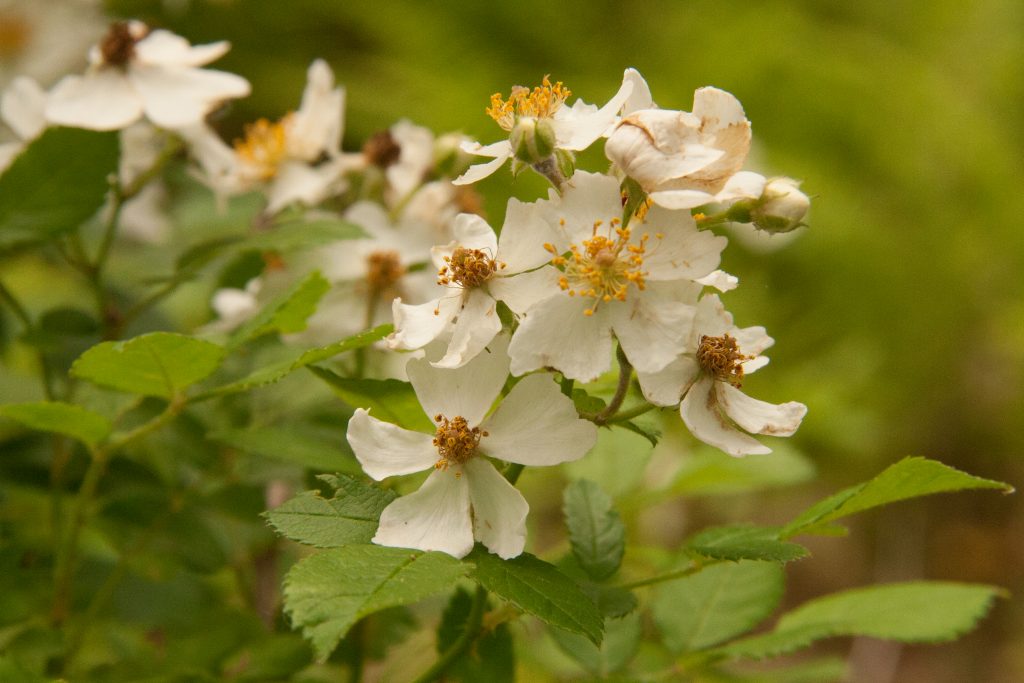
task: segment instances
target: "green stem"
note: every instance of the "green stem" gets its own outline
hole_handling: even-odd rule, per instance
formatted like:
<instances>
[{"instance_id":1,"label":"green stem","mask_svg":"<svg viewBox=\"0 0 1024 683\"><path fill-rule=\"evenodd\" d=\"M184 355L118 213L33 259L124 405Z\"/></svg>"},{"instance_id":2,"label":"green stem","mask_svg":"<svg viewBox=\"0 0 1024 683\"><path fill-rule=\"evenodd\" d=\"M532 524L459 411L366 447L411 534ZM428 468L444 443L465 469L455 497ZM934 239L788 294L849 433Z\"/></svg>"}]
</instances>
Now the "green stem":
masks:
<instances>
[{"instance_id":1,"label":"green stem","mask_svg":"<svg viewBox=\"0 0 1024 683\"><path fill-rule=\"evenodd\" d=\"M441 677L448 668L471 647L480 634L487 598L487 591L482 586L478 586L474 595L472 604L462 633L428 670L415 679L414 683L428 683Z\"/></svg>"},{"instance_id":2,"label":"green stem","mask_svg":"<svg viewBox=\"0 0 1024 683\"><path fill-rule=\"evenodd\" d=\"M23 323L26 328L32 328L32 321L27 310L18 300L8 288L0 280L0 300L3 300L14 313L19 320Z\"/></svg>"},{"instance_id":3,"label":"green stem","mask_svg":"<svg viewBox=\"0 0 1024 683\"><path fill-rule=\"evenodd\" d=\"M598 425L604 425L611 421L616 415L627 395L632 377L633 367L619 344L617 348L617 357L620 368L619 378L615 393L606 407L597 413L581 414L583 418L592 421Z\"/></svg>"},{"instance_id":4,"label":"green stem","mask_svg":"<svg viewBox=\"0 0 1024 683\"><path fill-rule=\"evenodd\" d=\"M629 409L619 411L613 418L608 420L609 423L616 423L625 422L650 411L658 406L648 403L644 403Z\"/></svg>"},{"instance_id":5,"label":"green stem","mask_svg":"<svg viewBox=\"0 0 1024 683\"><path fill-rule=\"evenodd\" d=\"M698 573L705 568L713 565L722 563L724 560L710 560L694 564L688 567L663 574L636 581L623 584L619 584L616 588L628 590L651 585L682 578Z\"/></svg>"},{"instance_id":6,"label":"green stem","mask_svg":"<svg viewBox=\"0 0 1024 683\"><path fill-rule=\"evenodd\" d=\"M0 299L11 309L27 331L32 330L34 326L30 315L27 309L0 280ZM41 371L41 382L45 397L51 401L55 399L56 395L54 388L54 373L45 352L37 349L36 355L38 359Z\"/></svg>"},{"instance_id":7,"label":"green stem","mask_svg":"<svg viewBox=\"0 0 1024 683\"><path fill-rule=\"evenodd\" d=\"M505 478L509 481L509 483L515 485L525 466L523 464L515 463L511 463L506 469L504 473Z\"/></svg>"},{"instance_id":8,"label":"green stem","mask_svg":"<svg viewBox=\"0 0 1024 683\"><path fill-rule=\"evenodd\" d=\"M574 385L574 380L563 376L560 382L561 393L566 396L571 398Z\"/></svg>"}]
</instances>

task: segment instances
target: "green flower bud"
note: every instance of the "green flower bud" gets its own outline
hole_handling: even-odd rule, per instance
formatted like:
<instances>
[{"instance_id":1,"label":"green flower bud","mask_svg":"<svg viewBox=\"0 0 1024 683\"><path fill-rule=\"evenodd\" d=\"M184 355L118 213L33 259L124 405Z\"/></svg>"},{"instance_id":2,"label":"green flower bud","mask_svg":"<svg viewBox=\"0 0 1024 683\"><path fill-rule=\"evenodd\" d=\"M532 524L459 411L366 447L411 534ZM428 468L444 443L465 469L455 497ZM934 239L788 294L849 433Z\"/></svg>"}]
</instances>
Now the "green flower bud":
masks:
<instances>
[{"instance_id":1,"label":"green flower bud","mask_svg":"<svg viewBox=\"0 0 1024 683\"><path fill-rule=\"evenodd\" d=\"M798 182L785 177L769 180L751 213L752 221L756 228L773 234L789 232L805 224L802 221L810 207L810 201L806 194L800 191Z\"/></svg>"},{"instance_id":2,"label":"green flower bud","mask_svg":"<svg viewBox=\"0 0 1024 683\"><path fill-rule=\"evenodd\" d=\"M555 150L555 135L554 130L549 120L543 118L525 117L519 117L510 133L510 141L514 156L525 163L532 165L549 159Z\"/></svg>"}]
</instances>

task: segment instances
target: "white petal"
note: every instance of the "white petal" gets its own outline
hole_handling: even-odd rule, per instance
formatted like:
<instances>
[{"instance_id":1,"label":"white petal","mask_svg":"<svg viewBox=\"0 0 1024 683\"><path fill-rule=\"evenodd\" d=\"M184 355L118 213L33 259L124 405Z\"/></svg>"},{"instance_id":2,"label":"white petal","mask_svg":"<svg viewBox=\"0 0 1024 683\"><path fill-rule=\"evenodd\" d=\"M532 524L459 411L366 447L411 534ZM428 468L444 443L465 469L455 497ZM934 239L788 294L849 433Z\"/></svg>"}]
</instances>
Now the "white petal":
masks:
<instances>
[{"instance_id":1,"label":"white petal","mask_svg":"<svg viewBox=\"0 0 1024 683\"><path fill-rule=\"evenodd\" d=\"M534 305L544 299L562 293L559 284L560 272L552 267L543 267L536 270L509 276L499 276L491 279L487 284L488 289L494 298L505 303L516 314L521 315Z\"/></svg>"},{"instance_id":2,"label":"white petal","mask_svg":"<svg viewBox=\"0 0 1024 683\"><path fill-rule=\"evenodd\" d=\"M471 427L479 425L503 387L508 375L507 339L501 335L495 339L489 350L479 354L470 362L457 369L440 369L432 367L427 360L411 360L407 366L407 372L417 396L427 415L432 418L438 414L450 419L459 416L465 418Z\"/></svg>"},{"instance_id":3,"label":"white petal","mask_svg":"<svg viewBox=\"0 0 1024 683\"><path fill-rule=\"evenodd\" d=\"M482 251L492 258L496 255L498 248L498 241L494 231L486 221L477 214L461 213L456 218L452 228L457 245L467 249L477 249Z\"/></svg>"},{"instance_id":4,"label":"white petal","mask_svg":"<svg viewBox=\"0 0 1024 683\"><path fill-rule=\"evenodd\" d=\"M560 117L556 114L552 122L555 132L558 147L569 150L579 151L587 148L613 125L618 113L633 91L634 84L631 78L624 77L617 93L599 110L581 115Z\"/></svg>"},{"instance_id":5,"label":"white petal","mask_svg":"<svg viewBox=\"0 0 1024 683\"><path fill-rule=\"evenodd\" d=\"M396 499L382 512L377 532L372 541L378 545L444 552L458 558L464 557L473 549L474 541L470 510L469 486L466 475L456 468L445 470L434 470L417 492Z\"/></svg>"},{"instance_id":6,"label":"white petal","mask_svg":"<svg viewBox=\"0 0 1024 683\"><path fill-rule=\"evenodd\" d=\"M432 442L432 435L407 430L370 416L366 410L358 408L348 423L347 440L365 472L376 480L421 471L432 467L440 457Z\"/></svg>"},{"instance_id":7,"label":"white petal","mask_svg":"<svg viewBox=\"0 0 1024 683\"><path fill-rule=\"evenodd\" d=\"M719 266L722 252L729 241L709 231L698 230L688 213L668 210L653 206L648 212L643 224L645 232L651 233L643 259L647 279L652 281L686 279L694 280L708 275Z\"/></svg>"},{"instance_id":8,"label":"white petal","mask_svg":"<svg viewBox=\"0 0 1024 683\"><path fill-rule=\"evenodd\" d=\"M713 87L703 87L696 90L694 94L694 104L692 113L700 118L705 126L715 130L738 124L743 125L748 123L741 104L736 97L726 91Z\"/></svg>"},{"instance_id":9,"label":"white petal","mask_svg":"<svg viewBox=\"0 0 1024 683\"><path fill-rule=\"evenodd\" d=\"M715 200L715 196L703 191L695 190L687 190L668 190L652 192L649 196L653 202L660 206L670 209L679 210L690 209L707 204Z\"/></svg>"},{"instance_id":10,"label":"white petal","mask_svg":"<svg viewBox=\"0 0 1024 683\"><path fill-rule=\"evenodd\" d=\"M695 354L700 337L704 335L718 337L735 331L732 315L728 313L717 294L706 294L699 300L693 325L693 333L691 337L692 343L687 350Z\"/></svg>"},{"instance_id":11,"label":"white petal","mask_svg":"<svg viewBox=\"0 0 1024 683\"><path fill-rule=\"evenodd\" d=\"M0 116L21 140L31 140L41 133L46 125L44 113L48 96L34 79L27 77L21 76L14 79L4 92L0 104Z\"/></svg>"},{"instance_id":12,"label":"white petal","mask_svg":"<svg viewBox=\"0 0 1024 683\"><path fill-rule=\"evenodd\" d=\"M438 368L456 368L461 367L481 353L502 329L502 324L497 313L495 300L486 292L478 288L469 292L462 307L459 311L453 334L445 356L431 365Z\"/></svg>"},{"instance_id":13,"label":"white petal","mask_svg":"<svg viewBox=\"0 0 1024 683\"><path fill-rule=\"evenodd\" d=\"M498 258L507 265L507 273L516 273L531 269L550 261L552 254L544 249L543 244L554 241L556 237L547 223L540 214L536 203L525 203L511 197L508 202L505 217L497 247Z\"/></svg>"},{"instance_id":14,"label":"white petal","mask_svg":"<svg viewBox=\"0 0 1024 683\"><path fill-rule=\"evenodd\" d=\"M508 140L501 143L496 143L500 148L494 159L488 163L474 165L470 167L460 176L451 182L455 185L465 185L474 183L495 173L512 155L512 149ZM480 148L474 153L479 154L484 148Z\"/></svg>"},{"instance_id":15,"label":"white petal","mask_svg":"<svg viewBox=\"0 0 1024 683\"><path fill-rule=\"evenodd\" d=\"M614 176L577 171L569 180L561 198L553 190L549 191L552 199L538 203L538 210L542 218L548 222L551 228L561 239L554 242L558 249L567 249L571 242L579 245L582 240L592 238L595 224L599 220L606 230L612 218L621 218L622 210L619 182Z\"/></svg>"},{"instance_id":16,"label":"white petal","mask_svg":"<svg viewBox=\"0 0 1024 683\"><path fill-rule=\"evenodd\" d=\"M314 168L303 162L292 161L282 163L268 189L268 213L274 213L293 203L300 203L307 206L317 205L338 188L341 178L337 165L326 162Z\"/></svg>"},{"instance_id":17,"label":"white petal","mask_svg":"<svg viewBox=\"0 0 1024 683\"><path fill-rule=\"evenodd\" d=\"M748 432L776 436L789 436L796 432L808 408L800 402L788 402L776 405L755 399L748 396L734 386L724 383L717 389L720 404L730 418Z\"/></svg>"},{"instance_id":18,"label":"white petal","mask_svg":"<svg viewBox=\"0 0 1024 683\"><path fill-rule=\"evenodd\" d=\"M143 108L141 100L128 80L122 73L113 69L100 69L88 72L85 76L67 76L58 83L50 93L45 112L47 120L54 124L98 130L116 130L132 124L142 116Z\"/></svg>"},{"instance_id":19,"label":"white petal","mask_svg":"<svg viewBox=\"0 0 1024 683\"><path fill-rule=\"evenodd\" d=\"M712 287L722 292L734 290L738 285L738 278L721 270L716 270L701 278L695 280L702 285Z\"/></svg>"},{"instance_id":20,"label":"white petal","mask_svg":"<svg viewBox=\"0 0 1024 683\"><path fill-rule=\"evenodd\" d=\"M521 554L525 546L526 530L525 521L530 507L522 494L511 484L486 460L475 458L467 462L464 466L472 508L473 535L493 553L504 559L510 559Z\"/></svg>"},{"instance_id":21,"label":"white petal","mask_svg":"<svg viewBox=\"0 0 1024 683\"><path fill-rule=\"evenodd\" d=\"M244 78L225 72L187 67L173 67L134 65L128 70L128 77L141 98L147 117L155 124L164 128L175 129L199 123L207 114L224 100L247 96L250 91L250 84Z\"/></svg>"},{"instance_id":22,"label":"white petal","mask_svg":"<svg viewBox=\"0 0 1024 683\"><path fill-rule=\"evenodd\" d=\"M682 355L664 368L659 371L653 372L636 371L637 378L644 396L649 402L659 406L669 406L677 404L699 375L700 369L694 357L690 355Z\"/></svg>"},{"instance_id":23,"label":"white petal","mask_svg":"<svg viewBox=\"0 0 1024 683\"><path fill-rule=\"evenodd\" d=\"M623 115L627 115L637 110L655 108L650 89L646 81L640 73L635 68L627 68L624 73L624 80L629 80L633 85L633 89L629 97L624 104L622 111Z\"/></svg>"},{"instance_id":24,"label":"white petal","mask_svg":"<svg viewBox=\"0 0 1024 683\"><path fill-rule=\"evenodd\" d=\"M686 337L692 326L695 311L695 307L663 297L656 289L632 295L624 302L610 302L613 329L626 356L636 368L645 372L656 372L670 363L685 350Z\"/></svg>"},{"instance_id":25,"label":"white petal","mask_svg":"<svg viewBox=\"0 0 1024 683\"><path fill-rule=\"evenodd\" d=\"M214 61L224 55L230 48L230 42L220 41L215 43L193 46L185 39L163 29L155 29L135 45L135 59L140 62L150 64L198 67Z\"/></svg>"},{"instance_id":26,"label":"white petal","mask_svg":"<svg viewBox=\"0 0 1024 683\"><path fill-rule=\"evenodd\" d=\"M508 351L512 359L511 374L519 375L548 366L556 368L568 377L583 382L592 381L610 369L612 349L611 324L607 311L609 306L600 305L592 316L584 315L584 310L593 306L593 300L569 296L562 291L529 308L514 335Z\"/></svg>"},{"instance_id":27,"label":"white petal","mask_svg":"<svg viewBox=\"0 0 1024 683\"><path fill-rule=\"evenodd\" d=\"M495 412L481 427L489 434L481 440L481 448L487 455L503 460L531 466L549 466L580 459L593 447L597 439L597 425L579 417L571 399L563 395L548 373L528 375L517 383Z\"/></svg>"},{"instance_id":28,"label":"white petal","mask_svg":"<svg viewBox=\"0 0 1024 683\"><path fill-rule=\"evenodd\" d=\"M334 88L334 75L328 65L322 59L317 59L310 66L307 73L307 82L299 109L295 114L288 132L288 152L295 157L310 162L316 161L323 152L333 156L340 152L340 141L343 122L344 92L341 88Z\"/></svg>"},{"instance_id":29,"label":"white petal","mask_svg":"<svg viewBox=\"0 0 1024 683\"><path fill-rule=\"evenodd\" d=\"M767 181L765 177L754 172L741 171L729 178L724 187L716 196L716 201L730 204L743 199L757 199L761 197Z\"/></svg>"},{"instance_id":30,"label":"white petal","mask_svg":"<svg viewBox=\"0 0 1024 683\"><path fill-rule=\"evenodd\" d=\"M774 339L767 335L765 328L762 326L754 326L745 328L734 328L730 333L737 341L741 352L745 355L758 355L774 344Z\"/></svg>"},{"instance_id":31,"label":"white petal","mask_svg":"<svg viewBox=\"0 0 1024 683\"><path fill-rule=\"evenodd\" d=\"M396 298L391 306L395 329L387 338L388 346L393 349L410 350L422 348L442 334L447 326L459 311L462 296L461 292L422 304L416 305L403 304L401 298Z\"/></svg>"},{"instance_id":32,"label":"white petal","mask_svg":"<svg viewBox=\"0 0 1024 683\"><path fill-rule=\"evenodd\" d=\"M715 390L717 382L709 376L702 376L689 390L680 405L680 413L684 422L696 438L718 448L735 457L751 454L762 454L771 453L770 449L748 435L740 431L727 420L718 404Z\"/></svg>"}]
</instances>

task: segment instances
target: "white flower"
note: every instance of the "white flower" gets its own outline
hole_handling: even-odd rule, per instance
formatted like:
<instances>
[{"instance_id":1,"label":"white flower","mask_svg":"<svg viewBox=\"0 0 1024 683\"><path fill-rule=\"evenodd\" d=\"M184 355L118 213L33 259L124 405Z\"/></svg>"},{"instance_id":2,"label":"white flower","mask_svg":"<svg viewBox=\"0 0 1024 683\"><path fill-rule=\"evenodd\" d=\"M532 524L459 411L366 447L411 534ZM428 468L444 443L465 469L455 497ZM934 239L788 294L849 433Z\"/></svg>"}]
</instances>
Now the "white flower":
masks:
<instances>
[{"instance_id":1,"label":"white flower","mask_svg":"<svg viewBox=\"0 0 1024 683\"><path fill-rule=\"evenodd\" d=\"M470 552L476 539L505 560L520 555L525 547L525 518L530 508L520 492L502 476L484 456L530 466L549 466L581 458L596 443L597 427L578 417L571 400L562 395L548 374L533 375L520 380L491 416L486 416L506 381L509 366L501 337L486 352L458 370L438 370L421 360L409 361L408 374L424 411L438 424L435 434L415 432L381 421L359 408L349 422L347 439L364 470L375 480L434 469L418 491L395 500L383 512L373 542L380 545L441 551L461 558Z\"/></svg>"},{"instance_id":2,"label":"white flower","mask_svg":"<svg viewBox=\"0 0 1024 683\"><path fill-rule=\"evenodd\" d=\"M617 93L601 108L578 100L570 107L563 107L564 102L572 93L559 82L552 85L546 76L542 84L532 90L515 85L507 101L499 94L493 95L487 113L505 130L511 132L520 121L533 121L539 127L549 125L555 148L572 151L584 150L605 134L615 122L618 113L634 89L634 78L627 72ZM472 166L453 183L458 184L470 184L489 176L498 170L515 153L509 139L484 146L474 143L465 143L462 148L471 154L494 158L489 162Z\"/></svg>"},{"instance_id":3,"label":"white flower","mask_svg":"<svg viewBox=\"0 0 1024 683\"><path fill-rule=\"evenodd\" d=\"M204 126L191 127L182 132L190 145L191 151L203 170L204 180L219 194L228 196L263 188L267 196L267 212L274 213L295 202L311 206L344 189L343 173L362 164L361 155L343 155L340 148L343 125L344 89L335 87L333 73L325 61L317 59L308 69L307 82L299 109L276 122L262 119L246 126L246 137L229 147L211 130Z\"/></svg>"},{"instance_id":4,"label":"white flower","mask_svg":"<svg viewBox=\"0 0 1024 683\"><path fill-rule=\"evenodd\" d=\"M691 208L713 201L715 195L723 189L727 181L742 168L749 150L751 136L749 123L738 100L729 93L713 87L704 87L695 91L693 112L653 109L653 101L646 108L633 111L621 119L609 137L605 147L606 155L627 175L637 181L656 203L675 209ZM646 104L641 98L630 105Z\"/></svg>"},{"instance_id":5,"label":"white flower","mask_svg":"<svg viewBox=\"0 0 1024 683\"><path fill-rule=\"evenodd\" d=\"M797 430L807 410L806 406L795 401L777 405L750 398L740 391L743 377L767 364L768 359L760 354L774 342L763 327L737 328L716 294L701 297L686 344L685 353L657 374L637 370L637 377L645 397L652 403L663 406L679 404L681 416L695 437L734 456L768 453L772 451L746 433L789 437Z\"/></svg>"},{"instance_id":6,"label":"white flower","mask_svg":"<svg viewBox=\"0 0 1024 683\"><path fill-rule=\"evenodd\" d=\"M388 133L398 149L398 157L394 162L387 165L385 172L388 183L387 197L389 205L394 206L405 200L423 184L428 174L434 165L434 135L430 130L404 119L391 126Z\"/></svg>"},{"instance_id":7,"label":"white flower","mask_svg":"<svg viewBox=\"0 0 1024 683\"><path fill-rule=\"evenodd\" d=\"M689 212L674 212L653 206L643 219L634 216L626 227L621 224L622 209L618 180L608 176L577 171L560 197L552 189L549 200L537 202L537 211L557 236L548 247L552 265L531 273L530 286L522 296L533 298L510 344L513 375L548 366L555 367L573 380L591 381L610 368L613 333L633 366L654 373L669 364L682 350L682 339L691 322L699 286L697 279L728 280L715 272L727 239L697 229Z\"/></svg>"},{"instance_id":8,"label":"white flower","mask_svg":"<svg viewBox=\"0 0 1024 683\"><path fill-rule=\"evenodd\" d=\"M15 134L18 141L0 144L0 173L4 170L22 150L26 144L38 136L47 127L43 112L46 105L47 95L33 78L19 77L13 80L0 99L0 118Z\"/></svg>"},{"instance_id":9,"label":"white flower","mask_svg":"<svg viewBox=\"0 0 1024 683\"><path fill-rule=\"evenodd\" d=\"M810 206L810 200L799 188L799 182L785 177L777 177L769 180L765 186L759 201L755 205L752 212L753 223L759 229L773 234L790 232L803 225L802 221Z\"/></svg>"},{"instance_id":10,"label":"white flower","mask_svg":"<svg viewBox=\"0 0 1024 683\"><path fill-rule=\"evenodd\" d=\"M393 305L395 330L388 340L391 347L397 349L419 349L448 331L451 335L446 354L433 366L453 368L462 366L486 347L502 328L497 312L497 300L504 300L516 312L524 309L523 296L529 294L531 275L516 276L537 268L550 260L550 255L542 246L555 237L545 222L536 216L535 206L512 199L509 203L500 241L486 222L475 214L462 214L457 217L454 228L455 240L445 247L435 247L432 251L434 263L438 268L438 284L443 287L437 298L420 305L409 305L396 298Z\"/></svg>"},{"instance_id":11,"label":"white flower","mask_svg":"<svg viewBox=\"0 0 1024 683\"><path fill-rule=\"evenodd\" d=\"M45 113L48 120L54 124L101 130L125 128L145 116L158 127L177 129L198 123L224 100L246 96L250 91L249 83L242 77L228 73L197 68L222 56L230 48L226 41L193 47L184 39L165 30L151 30L140 21L115 22L100 44L91 49L89 57L90 65L84 76L71 75L64 78L52 89Z\"/></svg>"},{"instance_id":12,"label":"white flower","mask_svg":"<svg viewBox=\"0 0 1024 683\"><path fill-rule=\"evenodd\" d=\"M103 30L107 23L102 13L102 3L91 0L30 1L24 0L0 0L0 88L6 87L18 76L27 76L44 83L50 83L70 70L78 68L96 33Z\"/></svg>"}]
</instances>

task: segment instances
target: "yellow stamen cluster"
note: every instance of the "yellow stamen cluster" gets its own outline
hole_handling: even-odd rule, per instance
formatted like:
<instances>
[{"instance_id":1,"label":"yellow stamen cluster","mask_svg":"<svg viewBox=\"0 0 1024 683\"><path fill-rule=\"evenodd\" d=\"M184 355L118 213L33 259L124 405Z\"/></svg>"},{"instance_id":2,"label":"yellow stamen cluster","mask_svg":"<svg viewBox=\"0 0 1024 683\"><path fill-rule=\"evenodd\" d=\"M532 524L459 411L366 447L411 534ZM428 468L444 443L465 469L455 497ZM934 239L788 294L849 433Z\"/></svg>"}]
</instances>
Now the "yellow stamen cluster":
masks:
<instances>
[{"instance_id":1,"label":"yellow stamen cluster","mask_svg":"<svg viewBox=\"0 0 1024 683\"><path fill-rule=\"evenodd\" d=\"M234 141L234 149L241 161L247 166L254 177L261 181L269 180L276 175L280 164L287 156L288 131L293 117L289 114L276 123L265 119L260 119L254 123L245 126L245 138Z\"/></svg>"},{"instance_id":2,"label":"yellow stamen cluster","mask_svg":"<svg viewBox=\"0 0 1024 683\"><path fill-rule=\"evenodd\" d=\"M456 416L450 420L439 413L434 419L438 424L433 443L441 457L435 464L435 468L445 470L452 465L461 465L475 456L482 437L488 436L487 432L477 427L470 428L466 419L461 416Z\"/></svg>"},{"instance_id":3,"label":"yellow stamen cluster","mask_svg":"<svg viewBox=\"0 0 1024 683\"><path fill-rule=\"evenodd\" d=\"M483 284L493 276L495 272L506 267L504 263L496 261L481 250L458 247L453 252L451 256L444 257L445 266L438 270L438 284L443 285L455 284L464 288L475 288Z\"/></svg>"},{"instance_id":4,"label":"yellow stamen cluster","mask_svg":"<svg viewBox=\"0 0 1024 683\"><path fill-rule=\"evenodd\" d=\"M392 250L384 250L371 253L367 258L367 268L366 281L372 293L383 294L394 289L406 271L397 252Z\"/></svg>"},{"instance_id":5,"label":"yellow stamen cluster","mask_svg":"<svg viewBox=\"0 0 1024 683\"><path fill-rule=\"evenodd\" d=\"M525 116L537 118L550 118L572 94L560 81L552 84L546 74L542 81L542 85L531 89L521 86L513 86L508 99L504 99L500 93L496 93L491 96L490 105L486 110L487 115L496 121L504 130L511 131L515 124L517 118Z\"/></svg>"},{"instance_id":6,"label":"yellow stamen cluster","mask_svg":"<svg viewBox=\"0 0 1024 683\"><path fill-rule=\"evenodd\" d=\"M597 234L604 222L596 221L593 226L592 238L582 241L582 248L574 244L570 246L570 253L568 257L558 253L553 245L545 243L544 248L554 255L550 263L563 272L558 285L571 296L578 295L595 299L594 305L584 310L585 315L592 316L600 303L614 300L625 301L630 283L642 292L646 287L647 272L643 270L644 256L649 237L645 232L636 243L631 243L631 229L621 227L621 221L614 217L609 223L608 236Z\"/></svg>"},{"instance_id":7,"label":"yellow stamen cluster","mask_svg":"<svg viewBox=\"0 0 1024 683\"><path fill-rule=\"evenodd\" d=\"M727 334L720 337L701 335L696 357L700 367L720 381L726 381L738 388L742 386L743 372L742 363L753 358L740 353L737 341L734 337Z\"/></svg>"}]
</instances>

